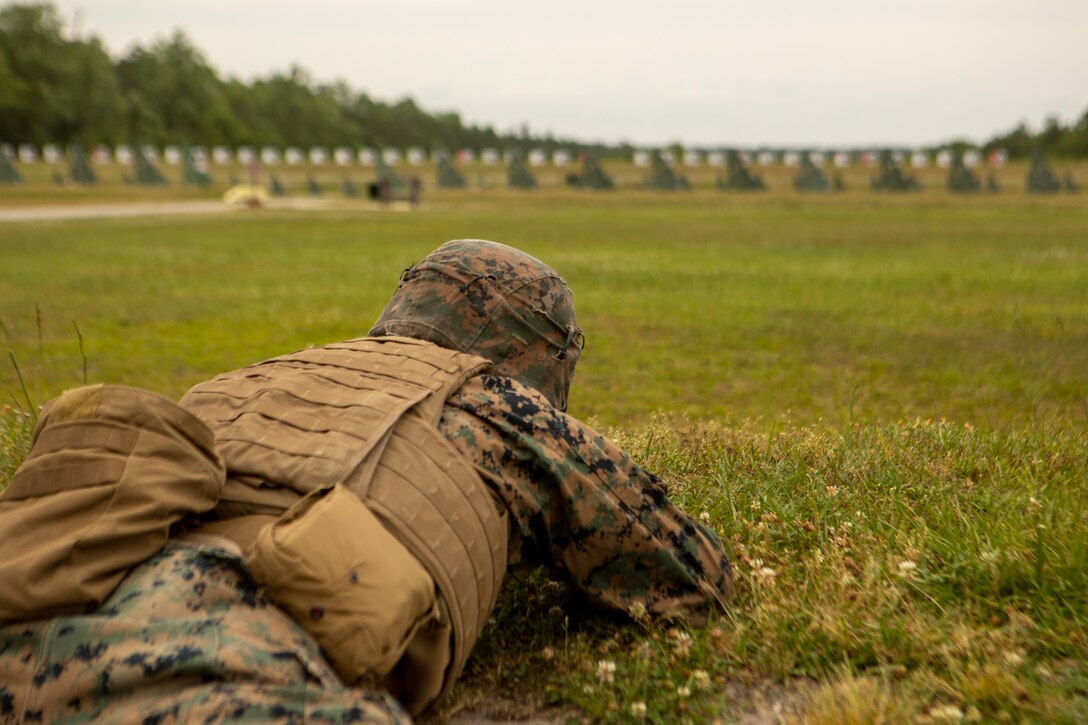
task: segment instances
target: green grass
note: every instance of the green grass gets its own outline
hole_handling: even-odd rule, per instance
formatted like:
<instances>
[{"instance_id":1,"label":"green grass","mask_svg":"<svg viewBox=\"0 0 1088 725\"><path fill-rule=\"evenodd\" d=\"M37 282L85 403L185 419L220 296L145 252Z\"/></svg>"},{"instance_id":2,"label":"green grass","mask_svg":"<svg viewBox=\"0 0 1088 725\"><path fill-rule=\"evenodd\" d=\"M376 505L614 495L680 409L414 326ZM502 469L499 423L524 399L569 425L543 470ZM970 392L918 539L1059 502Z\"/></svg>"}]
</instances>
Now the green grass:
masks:
<instances>
[{"instance_id":1,"label":"green grass","mask_svg":"<svg viewBox=\"0 0 1088 725\"><path fill-rule=\"evenodd\" d=\"M570 281L589 343L572 392L572 413L593 418L645 465L663 475L677 501L721 531L736 570L737 598L728 612L700 629L674 623L628 625L587 610L567 589L538 575L512 581L461 685L436 717L500 700L507 715L553 708L590 720L723 722L756 712L796 722L1084 721L1088 716L1088 439L1088 209L1078 197L954 197L937 192L897 197L859 192L836 196L544 192L433 194L420 214L341 210L324 214L261 211L229 216L0 225L0 319L34 405L82 381L85 353L89 379L126 382L177 395L199 379L271 354L367 332L403 268L446 239L473 236L513 243L551 263ZM0 381L8 406L0 417L0 480L6 480L29 446L30 416L15 371L5 359Z\"/></svg>"},{"instance_id":2,"label":"green grass","mask_svg":"<svg viewBox=\"0 0 1088 725\"><path fill-rule=\"evenodd\" d=\"M173 395L215 372L285 350L367 332L402 270L445 239L474 235L514 243L550 262L569 278L589 344L575 383L572 412L612 423L639 421L659 409L739 423L747 419L801 423L891 422L938 416L1004 430L1031 425L1083 426L1088 413L1088 210L1075 196L1052 199L849 196L835 197L613 194L495 194L439 197L419 214L262 212L221 217L7 224L0 245L0 313L12 348L30 370L41 399L72 385L81 364L72 321L84 334L92 378L140 384ZM0 371L0 390L15 388L11 367ZM36 323L36 306L42 319L41 358Z\"/></svg>"},{"instance_id":3,"label":"green grass","mask_svg":"<svg viewBox=\"0 0 1088 725\"><path fill-rule=\"evenodd\" d=\"M783 707L783 716L805 722L903 722L959 714L966 719L1081 723L1088 714L1088 627L1088 515L1083 504L1088 488L1088 441L1083 434L1002 433L936 421L888 426L855 426L840 432L798 427L777 434L659 418L633 432L612 430L616 440L666 477L672 496L694 515L705 515L719 529L733 558L738 590L730 612L704 628L654 626L621 628L589 613L549 612L570 594L539 579L519 583L500 606L499 623L486 636L470 682L497 683L539 691L539 700L575 705L593 719L632 719L632 707L645 702L648 720L706 722L715 717L738 717L767 699ZM614 677L602 673L602 660L614 663Z\"/></svg>"}]
</instances>

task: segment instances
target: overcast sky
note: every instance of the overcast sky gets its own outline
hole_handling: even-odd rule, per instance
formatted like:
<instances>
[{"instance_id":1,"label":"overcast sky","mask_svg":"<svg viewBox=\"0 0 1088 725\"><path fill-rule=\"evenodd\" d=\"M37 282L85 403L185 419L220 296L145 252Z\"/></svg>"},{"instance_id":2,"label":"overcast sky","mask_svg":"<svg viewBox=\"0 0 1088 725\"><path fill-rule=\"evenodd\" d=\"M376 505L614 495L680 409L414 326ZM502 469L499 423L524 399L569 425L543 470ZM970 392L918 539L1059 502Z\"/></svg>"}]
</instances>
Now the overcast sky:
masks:
<instances>
[{"instance_id":1,"label":"overcast sky","mask_svg":"<svg viewBox=\"0 0 1088 725\"><path fill-rule=\"evenodd\" d=\"M658 145L679 141L689 145L921 145L962 137L981 142L1024 121L1037 128L1050 113L1069 123L1088 111L1088 0L629 0L551 0L541 3L495 0L59 0L54 3L70 28L99 36L115 56L181 28L221 74L249 80L298 64L319 81L345 80L352 88L389 102L410 94L426 111L458 111L464 120L508 131L527 122L533 130L583 140Z\"/></svg>"}]
</instances>

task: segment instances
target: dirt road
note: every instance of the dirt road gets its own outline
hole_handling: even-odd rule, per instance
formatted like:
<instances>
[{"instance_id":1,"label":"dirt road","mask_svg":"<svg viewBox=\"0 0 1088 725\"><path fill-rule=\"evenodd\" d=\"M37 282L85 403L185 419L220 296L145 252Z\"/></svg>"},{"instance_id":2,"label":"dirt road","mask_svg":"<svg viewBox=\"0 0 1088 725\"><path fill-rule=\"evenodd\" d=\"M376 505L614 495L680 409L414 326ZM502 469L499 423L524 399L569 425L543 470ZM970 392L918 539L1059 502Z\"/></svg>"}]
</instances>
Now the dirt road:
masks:
<instances>
[{"instance_id":1,"label":"dirt road","mask_svg":"<svg viewBox=\"0 0 1088 725\"><path fill-rule=\"evenodd\" d=\"M0 223L9 222L46 221L200 214L235 213L250 211L244 204L230 204L216 200L189 200L185 201L140 202L121 202L13 207L8 208L0 207ZM278 210L289 209L309 211L326 210L376 211L383 210L376 203L356 200L309 198L278 198L266 200L261 207ZM393 202L384 211L409 211L413 208L408 203Z\"/></svg>"}]
</instances>

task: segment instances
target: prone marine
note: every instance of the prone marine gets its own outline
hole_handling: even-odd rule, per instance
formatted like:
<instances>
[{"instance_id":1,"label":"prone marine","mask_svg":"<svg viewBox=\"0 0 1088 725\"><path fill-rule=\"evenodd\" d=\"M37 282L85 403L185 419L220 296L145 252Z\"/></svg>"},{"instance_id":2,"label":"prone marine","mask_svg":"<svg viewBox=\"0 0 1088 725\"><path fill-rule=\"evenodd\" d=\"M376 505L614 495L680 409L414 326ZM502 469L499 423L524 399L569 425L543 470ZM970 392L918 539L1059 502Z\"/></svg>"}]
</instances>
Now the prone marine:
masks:
<instances>
[{"instance_id":1,"label":"prone marine","mask_svg":"<svg viewBox=\"0 0 1088 725\"><path fill-rule=\"evenodd\" d=\"M600 434L565 413L572 377L584 344L568 286L552 268L515 248L481 239L447 242L407 271L368 336L280 356L198 383L177 403L140 389L105 384L71 390L45 406L35 429L31 451L0 499L0 722L320 721L409 723L449 692L487 621L509 567L545 566L602 608L697 619L726 603L732 592L730 567L718 538L668 500L663 483Z\"/></svg>"}]
</instances>

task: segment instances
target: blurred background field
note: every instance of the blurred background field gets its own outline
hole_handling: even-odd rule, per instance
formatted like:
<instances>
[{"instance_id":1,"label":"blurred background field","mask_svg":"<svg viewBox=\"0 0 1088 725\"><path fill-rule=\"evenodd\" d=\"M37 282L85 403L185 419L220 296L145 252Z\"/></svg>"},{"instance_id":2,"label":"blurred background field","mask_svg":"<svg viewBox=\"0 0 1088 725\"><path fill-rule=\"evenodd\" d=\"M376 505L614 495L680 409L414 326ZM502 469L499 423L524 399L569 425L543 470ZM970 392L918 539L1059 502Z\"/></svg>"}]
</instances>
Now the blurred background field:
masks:
<instances>
[{"instance_id":1,"label":"blurred background field","mask_svg":"<svg viewBox=\"0 0 1088 725\"><path fill-rule=\"evenodd\" d=\"M211 180L207 186L184 183L184 167L158 161L154 164L167 183L157 187L124 182L135 174L133 165L114 161L92 164L99 182L92 185L57 183L56 178L68 179L70 171L67 161L15 164L23 184L0 184L0 208L39 204L118 200L218 199L232 184L250 180L250 166L235 160L205 165ZM312 177L325 196L341 198L346 178L354 184L360 197L365 198L365 186L377 178L374 165L300 162L291 165L281 161L275 164L260 164L257 180L266 187L274 175L290 196L308 196L308 180ZM388 167L402 179L420 178L427 196L462 198L478 195L499 196L506 190L507 172L503 162L485 164L477 158L469 162L454 161L454 165L464 178L469 191L436 191L436 166L430 161L413 164L403 160ZM1002 166L984 165L972 171L983 182L991 175L1000 187L999 198L1023 196L1030 162L1019 158ZM779 161L767 166L748 162L750 173L763 179L772 195L797 196L791 187L799 169ZM820 167L824 175L840 177L848 193L870 195L869 184L879 169L854 161L844 168L836 168L827 160ZM620 190L640 190L651 169L633 164L630 159L604 158L599 164ZM564 190L569 175L578 175L583 165L573 154L568 163L529 167L541 191ZM938 165L931 153L928 166L918 169L903 163L903 173L915 178L922 187L921 196L947 196L948 169ZM711 166L704 157L698 166L675 165L675 173L685 176L695 189L712 189L718 177L726 176L725 167ZM1059 180L1069 176L1080 183L1088 178L1088 160L1065 157L1047 164ZM976 196L993 196L984 191Z\"/></svg>"},{"instance_id":2,"label":"blurred background field","mask_svg":"<svg viewBox=\"0 0 1088 725\"><path fill-rule=\"evenodd\" d=\"M641 422L657 411L737 423L751 419L763 424L881 422L942 417L998 430L1038 426L1081 429L1088 418L1088 206L1079 196L953 195L941 189L892 196L859 189L840 194L806 195L774 187L766 194L732 194L698 187L692 192L656 193L639 190L589 193L554 187L531 193L504 189L428 192L417 212L381 211L369 200L330 200L326 211L245 210L219 215L13 223L0 225L0 308L5 344L20 365L35 404L83 381L79 328L90 378L145 386L175 396L208 375L277 353L368 332L404 269L446 239L475 236L514 244L547 261L568 278L589 343L576 378L571 412L610 424ZM6 403L24 396L9 360L0 372ZM11 204L10 187L0 191L0 204Z\"/></svg>"}]
</instances>

